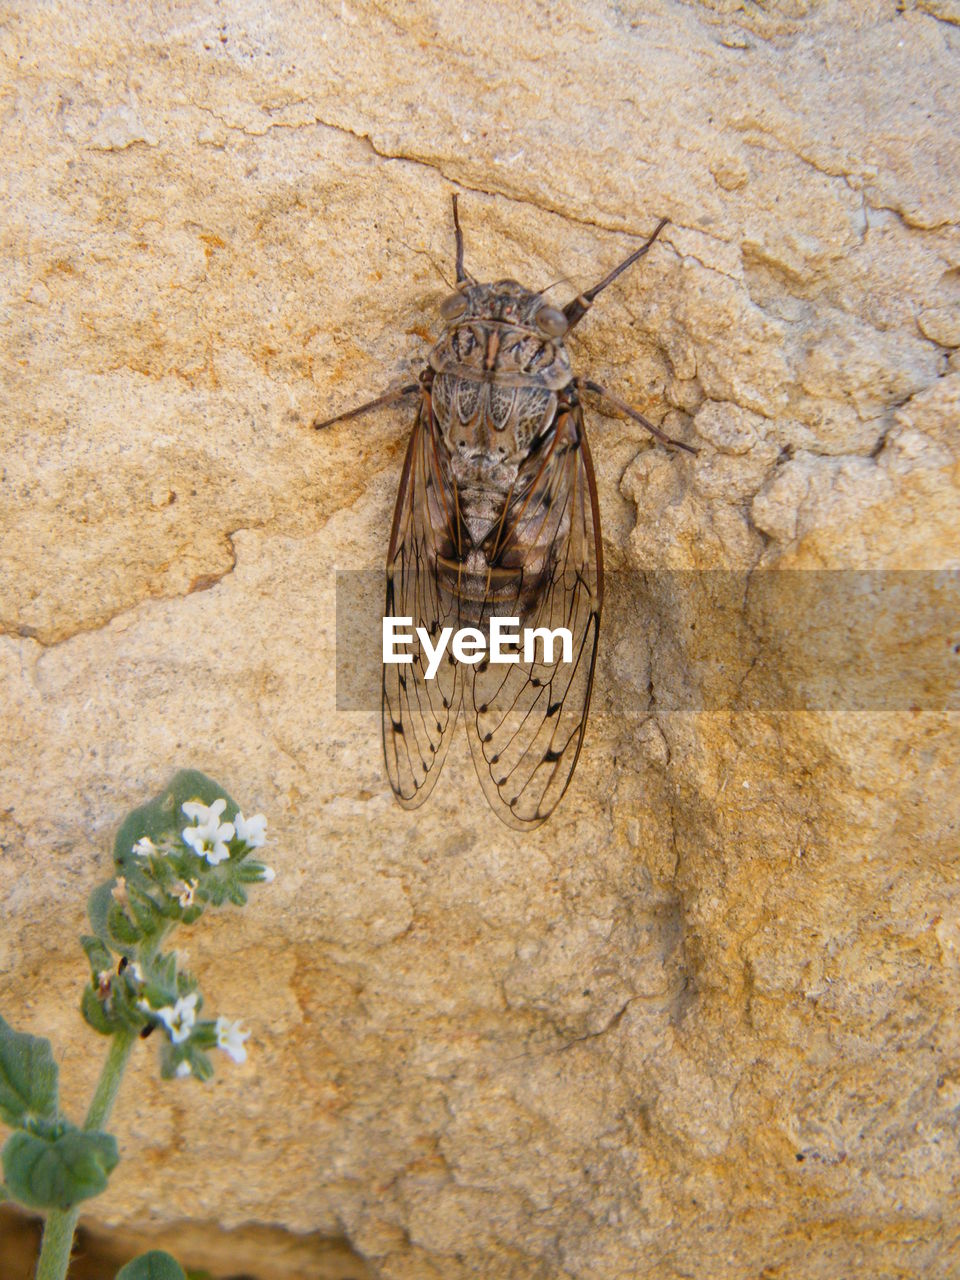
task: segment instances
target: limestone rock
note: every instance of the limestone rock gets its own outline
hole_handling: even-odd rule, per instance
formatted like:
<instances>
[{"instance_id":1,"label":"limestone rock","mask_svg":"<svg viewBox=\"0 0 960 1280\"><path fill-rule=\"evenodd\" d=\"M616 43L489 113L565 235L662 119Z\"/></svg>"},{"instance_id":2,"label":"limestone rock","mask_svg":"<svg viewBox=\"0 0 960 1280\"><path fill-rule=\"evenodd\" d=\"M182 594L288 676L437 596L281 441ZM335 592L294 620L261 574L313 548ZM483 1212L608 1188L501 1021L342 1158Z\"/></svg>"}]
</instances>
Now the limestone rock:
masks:
<instances>
[{"instance_id":1,"label":"limestone rock","mask_svg":"<svg viewBox=\"0 0 960 1280\"><path fill-rule=\"evenodd\" d=\"M960 175L956 91L960 30L949 2L782 0L762 6L668 0L479 6L186 0L179 5L21 4L4 27L0 639L3 919L0 929L0 1008L10 1021L55 1040L67 1110L81 1111L98 1063L75 1009L85 972L75 938L121 817L180 765L204 769L269 820L276 883L247 911L199 927L188 948L213 1003L253 1029L246 1065L224 1064L212 1086L160 1084L148 1044L132 1065L116 1111L123 1174L86 1212L92 1227L167 1226L216 1218L226 1229L266 1223L340 1242L383 1280L612 1280L621 1276L950 1276L960 1270L956 1233L960 1083L956 584L959 542ZM604 294L570 343L576 365L701 450L695 459L668 453L624 418L588 410L610 575L591 723L573 787L548 825L524 837L495 824L459 739L427 808L401 812L382 778L377 717L335 708L335 570L381 565L411 415L388 410L317 433L309 425L421 368L452 275L451 191L460 191L469 268L480 277L514 276L564 299L598 279L668 216L659 244ZM833 606L762 586L784 571L846 585ZM831 701L813 697L837 652L846 664ZM871 663L908 681L876 695Z\"/></svg>"}]
</instances>

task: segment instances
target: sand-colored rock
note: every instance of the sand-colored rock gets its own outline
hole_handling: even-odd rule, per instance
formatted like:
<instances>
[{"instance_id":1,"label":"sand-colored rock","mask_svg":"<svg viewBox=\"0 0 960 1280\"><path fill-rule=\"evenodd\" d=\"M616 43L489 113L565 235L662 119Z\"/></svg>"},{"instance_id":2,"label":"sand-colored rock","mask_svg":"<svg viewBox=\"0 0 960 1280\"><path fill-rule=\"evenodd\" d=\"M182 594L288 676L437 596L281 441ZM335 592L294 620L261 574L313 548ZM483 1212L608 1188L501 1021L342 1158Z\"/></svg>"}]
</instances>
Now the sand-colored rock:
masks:
<instances>
[{"instance_id":1,"label":"sand-colored rock","mask_svg":"<svg viewBox=\"0 0 960 1280\"><path fill-rule=\"evenodd\" d=\"M181 764L204 769L269 818L275 881L250 910L204 923L187 945L212 1004L253 1028L247 1064L223 1064L213 1085L160 1083L149 1044L137 1056L115 1112L123 1173L87 1213L91 1225L272 1224L340 1243L383 1280L555 1280L948 1277L959 1272L960 932L956 581L932 573L960 566L960 142L956 110L960 28L949 0L577 4L187 3L172 5L20 5L3 26L0 683L2 689L0 1011L57 1044L66 1106L79 1112L98 1066L75 1010L85 972L74 938L119 820ZM401 812L382 778L377 717L335 709L335 571L381 564L410 416L389 410L315 434L309 424L420 368L452 273L451 191L459 191L471 270L555 287L559 299L596 280L669 215L659 245L605 294L570 344L577 365L701 449L696 459L670 455L624 419L588 413L611 577L591 724L573 787L549 824L528 836L494 823L459 740L427 808ZM782 571L916 571L905 588L865 576L830 608L762 585ZM816 700L835 643L849 663L832 699ZM913 682L867 698L868 676L899 665Z\"/></svg>"}]
</instances>

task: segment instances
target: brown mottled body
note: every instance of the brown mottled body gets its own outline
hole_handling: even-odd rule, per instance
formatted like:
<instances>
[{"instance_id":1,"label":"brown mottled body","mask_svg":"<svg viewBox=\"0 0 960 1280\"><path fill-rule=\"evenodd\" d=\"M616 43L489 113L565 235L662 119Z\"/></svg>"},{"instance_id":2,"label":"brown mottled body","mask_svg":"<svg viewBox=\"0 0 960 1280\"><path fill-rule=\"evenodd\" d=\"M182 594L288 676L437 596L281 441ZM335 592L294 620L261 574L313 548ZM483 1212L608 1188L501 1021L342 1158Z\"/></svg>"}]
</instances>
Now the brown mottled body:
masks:
<instances>
[{"instance_id":1,"label":"brown mottled body","mask_svg":"<svg viewBox=\"0 0 960 1280\"><path fill-rule=\"evenodd\" d=\"M572 661L555 660L544 652L503 665L484 661L462 667L450 657L428 681L428 657L415 639L410 665L383 665L383 753L391 786L404 807L416 807L429 795L442 766L462 699L472 755L484 793L497 814L513 828L534 829L550 815L570 782L583 741L595 667L603 586L602 552L597 494L579 395L581 389L610 393L574 377L563 339L605 286L647 251L666 221L661 222L649 240L597 285L559 310L512 279L481 285L464 271L462 242L455 199L457 290L440 308L446 324L419 382L338 417L347 417L417 391L421 401L401 477L388 553L385 615L408 617L434 639L446 628L474 627L488 633L491 616L519 618L521 628L567 628L573 637ZM615 403L661 439L669 439L635 411L613 398Z\"/></svg>"},{"instance_id":2,"label":"brown mottled body","mask_svg":"<svg viewBox=\"0 0 960 1280\"><path fill-rule=\"evenodd\" d=\"M488 617L494 600L518 609L523 624L551 570L551 551L558 545L557 532L541 507L551 499L548 488L529 493L540 471L529 463L539 453L554 455L549 436L557 421L559 393L570 386L573 374L562 339L545 334L535 323L538 312L544 310L543 298L510 279L490 284L474 284L463 289L464 314L451 322L428 357L433 376L429 381L433 415L446 450L466 537L441 558L440 571L449 589L458 592L464 604L463 617L467 623L479 622L485 605ZM497 544L505 512L521 498L529 502L524 525L530 536L521 543L515 538L508 552ZM524 570L523 588L514 589L520 569ZM560 540L568 532L566 519ZM560 449L572 442L558 441Z\"/></svg>"}]
</instances>

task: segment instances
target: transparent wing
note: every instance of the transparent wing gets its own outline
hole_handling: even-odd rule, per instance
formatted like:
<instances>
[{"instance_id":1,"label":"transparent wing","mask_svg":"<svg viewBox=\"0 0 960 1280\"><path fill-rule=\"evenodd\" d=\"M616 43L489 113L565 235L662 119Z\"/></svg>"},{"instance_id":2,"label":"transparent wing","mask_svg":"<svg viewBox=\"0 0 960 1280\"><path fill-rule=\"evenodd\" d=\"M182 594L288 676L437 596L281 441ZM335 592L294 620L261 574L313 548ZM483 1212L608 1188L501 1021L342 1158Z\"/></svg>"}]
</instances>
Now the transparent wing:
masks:
<instances>
[{"instance_id":1,"label":"transparent wing","mask_svg":"<svg viewBox=\"0 0 960 1280\"><path fill-rule=\"evenodd\" d=\"M441 558L458 558L463 537L456 492L434 418L429 393L425 388L406 455L394 515L387 565L385 616L410 617L413 638L411 663L383 665L382 690L383 753L390 785L402 806L414 809L426 799L435 784L448 749L461 701L460 667L447 654L433 679L427 680L428 658L415 631L421 626L435 644L443 626L458 626L458 602L445 587L438 568Z\"/></svg>"},{"instance_id":2,"label":"transparent wing","mask_svg":"<svg viewBox=\"0 0 960 1280\"><path fill-rule=\"evenodd\" d=\"M500 527L492 533L484 549L489 569L484 614L519 617L521 628L565 629L571 634L568 653L555 643L552 655L541 642L531 656L518 649L516 662L506 665L485 661L465 671L467 731L476 770L489 804L509 826L531 830L548 818L568 787L583 743L595 669L603 584L602 552L596 485L579 405L561 410L550 443L533 453L524 465Z\"/></svg>"}]
</instances>

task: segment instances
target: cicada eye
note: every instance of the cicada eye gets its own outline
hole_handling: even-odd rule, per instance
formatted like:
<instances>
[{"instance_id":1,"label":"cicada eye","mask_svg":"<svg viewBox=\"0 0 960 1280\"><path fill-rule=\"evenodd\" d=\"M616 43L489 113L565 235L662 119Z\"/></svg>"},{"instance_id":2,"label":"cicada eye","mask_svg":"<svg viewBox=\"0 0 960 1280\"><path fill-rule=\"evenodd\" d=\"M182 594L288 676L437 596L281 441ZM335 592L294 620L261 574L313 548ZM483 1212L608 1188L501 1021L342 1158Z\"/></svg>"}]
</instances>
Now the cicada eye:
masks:
<instances>
[{"instance_id":1,"label":"cicada eye","mask_svg":"<svg viewBox=\"0 0 960 1280\"><path fill-rule=\"evenodd\" d=\"M558 337L564 334L568 327L568 321L563 311L551 306L545 306L540 308L535 317L536 327L547 336Z\"/></svg>"},{"instance_id":2,"label":"cicada eye","mask_svg":"<svg viewBox=\"0 0 960 1280\"><path fill-rule=\"evenodd\" d=\"M445 320L452 320L463 314L467 307L467 300L462 293L457 293L447 297L440 306L440 313Z\"/></svg>"}]
</instances>

